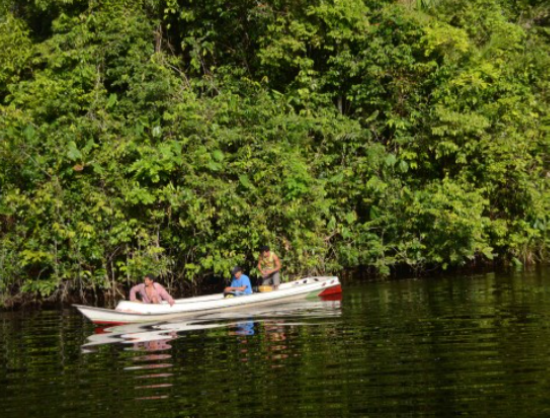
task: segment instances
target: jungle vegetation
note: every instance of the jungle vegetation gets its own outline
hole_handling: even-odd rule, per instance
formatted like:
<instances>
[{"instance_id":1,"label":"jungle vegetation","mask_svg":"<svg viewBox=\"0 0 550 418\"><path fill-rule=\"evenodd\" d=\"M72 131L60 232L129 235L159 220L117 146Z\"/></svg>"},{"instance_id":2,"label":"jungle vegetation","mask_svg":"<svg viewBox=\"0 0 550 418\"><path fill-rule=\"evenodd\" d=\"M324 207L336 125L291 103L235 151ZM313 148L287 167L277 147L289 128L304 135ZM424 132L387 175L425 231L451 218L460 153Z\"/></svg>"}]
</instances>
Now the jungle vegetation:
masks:
<instances>
[{"instance_id":1,"label":"jungle vegetation","mask_svg":"<svg viewBox=\"0 0 550 418\"><path fill-rule=\"evenodd\" d=\"M17 296L57 299L111 292L137 280L143 272L157 273L172 290L215 276L228 276L231 266L241 264L252 273L258 247L267 243L281 256L287 276L341 271L361 267L385 276L400 266L413 271L488 263L520 265L547 261L550 247L550 4L539 0L0 0L0 304Z\"/></svg>"}]
</instances>

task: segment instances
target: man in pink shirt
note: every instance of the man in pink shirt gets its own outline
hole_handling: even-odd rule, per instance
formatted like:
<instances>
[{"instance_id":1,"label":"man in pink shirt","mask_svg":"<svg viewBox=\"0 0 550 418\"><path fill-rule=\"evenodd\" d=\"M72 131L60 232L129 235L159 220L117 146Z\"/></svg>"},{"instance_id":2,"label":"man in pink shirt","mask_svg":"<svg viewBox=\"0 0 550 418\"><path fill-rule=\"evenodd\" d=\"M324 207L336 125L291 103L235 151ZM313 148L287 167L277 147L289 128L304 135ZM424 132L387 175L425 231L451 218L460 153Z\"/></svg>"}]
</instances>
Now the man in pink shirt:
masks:
<instances>
[{"instance_id":1,"label":"man in pink shirt","mask_svg":"<svg viewBox=\"0 0 550 418\"><path fill-rule=\"evenodd\" d=\"M158 283L154 282L154 276L150 274L144 275L144 283L133 286L130 291L130 301L138 301L136 294L139 293L141 302L146 303L159 303L163 300L166 300L172 307L175 302L173 298L169 294L163 286Z\"/></svg>"}]
</instances>

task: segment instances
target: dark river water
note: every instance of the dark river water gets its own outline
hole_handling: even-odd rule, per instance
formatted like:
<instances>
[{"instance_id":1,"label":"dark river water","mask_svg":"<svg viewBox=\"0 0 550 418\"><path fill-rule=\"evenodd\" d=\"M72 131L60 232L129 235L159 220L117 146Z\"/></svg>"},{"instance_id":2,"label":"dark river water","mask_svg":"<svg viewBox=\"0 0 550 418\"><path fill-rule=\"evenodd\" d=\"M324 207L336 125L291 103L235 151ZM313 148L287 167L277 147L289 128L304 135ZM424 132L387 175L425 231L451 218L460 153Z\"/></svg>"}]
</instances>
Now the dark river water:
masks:
<instances>
[{"instance_id":1,"label":"dark river water","mask_svg":"<svg viewBox=\"0 0 550 418\"><path fill-rule=\"evenodd\" d=\"M207 317L194 321L178 321L110 328L100 333L75 310L0 313L0 417L22 417L290 417L393 417L436 416L539 417L550 416L550 269L537 272L383 282L344 285L342 301L304 301L237 314Z\"/></svg>"}]
</instances>

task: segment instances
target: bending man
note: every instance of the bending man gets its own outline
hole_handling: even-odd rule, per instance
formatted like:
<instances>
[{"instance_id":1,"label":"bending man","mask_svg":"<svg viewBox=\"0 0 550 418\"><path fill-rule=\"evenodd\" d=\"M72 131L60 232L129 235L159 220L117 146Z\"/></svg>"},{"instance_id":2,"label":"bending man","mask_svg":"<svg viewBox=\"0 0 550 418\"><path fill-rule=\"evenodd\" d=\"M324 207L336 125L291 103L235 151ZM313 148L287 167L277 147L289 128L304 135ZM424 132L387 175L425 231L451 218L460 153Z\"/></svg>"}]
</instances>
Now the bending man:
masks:
<instances>
[{"instance_id":1,"label":"bending man","mask_svg":"<svg viewBox=\"0 0 550 418\"><path fill-rule=\"evenodd\" d=\"M136 294L139 294L142 303L150 303L157 304L164 300L168 302L172 306L175 304L174 300L169 294L163 286L158 283L154 282L154 276L150 274L144 275L144 283L133 286L130 291L130 301L138 301Z\"/></svg>"},{"instance_id":2,"label":"bending man","mask_svg":"<svg viewBox=\"0 0 550 418\"><path fill-rule=\"evenodd\" d=\"M252 294L252 290L250 281L249 277L243 274L241 267L234 267L231 272L233 279L230 286L225 288L224 293L231 293L236 296L240 296Z\"/></svg>"},{"instance_id":3,"label":"bending man","mask_svg":"<svg viewBox=\"0 0 550 418\"><path fill-rule=\"evenodd\" d=\"M260 250L260 254L257 267L261 274L263 279L263 285L273 285L276 290L280 283L280 275L281 263L279 258L276 254L271 251L269 246L263 246Z\"/></svg>"}]
</instances>

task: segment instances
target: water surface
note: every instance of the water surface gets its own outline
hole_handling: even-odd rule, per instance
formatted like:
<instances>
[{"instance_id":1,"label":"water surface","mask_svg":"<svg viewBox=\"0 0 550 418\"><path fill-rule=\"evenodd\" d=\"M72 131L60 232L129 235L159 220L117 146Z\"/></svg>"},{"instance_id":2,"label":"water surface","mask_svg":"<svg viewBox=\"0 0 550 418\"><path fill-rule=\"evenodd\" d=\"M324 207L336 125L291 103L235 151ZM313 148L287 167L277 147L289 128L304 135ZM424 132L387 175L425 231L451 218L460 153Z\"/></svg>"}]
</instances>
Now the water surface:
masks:
<instances>
[{"instance_id":1,"label":"water surface","mask_svg":"<svg viewBox=\"0 0 550 418\"><path fill-rule=\"evenodd\" d=\"M117 327L98 331L74 310L6 313L0 314L0 397L3 417L214 417L331 417L472 416L505 417L549 416L550 412L550 270L532 273L459 277L345 285L342 301L306 301L246 312L189 320Z\"/></svg>"}]
</instances>

